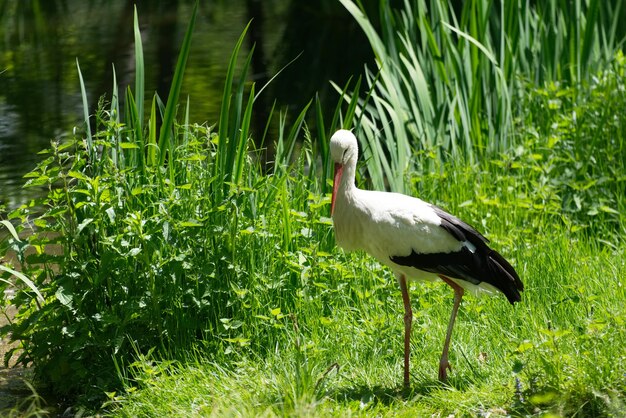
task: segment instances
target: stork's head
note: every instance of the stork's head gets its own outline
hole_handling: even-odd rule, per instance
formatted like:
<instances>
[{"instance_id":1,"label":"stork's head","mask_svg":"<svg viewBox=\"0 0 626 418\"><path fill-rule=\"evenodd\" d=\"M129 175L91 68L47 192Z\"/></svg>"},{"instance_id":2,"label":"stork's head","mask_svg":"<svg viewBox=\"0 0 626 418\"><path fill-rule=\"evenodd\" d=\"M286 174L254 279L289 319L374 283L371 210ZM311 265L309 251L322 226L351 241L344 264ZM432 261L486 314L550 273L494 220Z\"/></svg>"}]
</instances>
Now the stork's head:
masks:
<instances>
[{"instance_id":1,"label":"stork's head","mask_svg":"<svg viewBox=\"0 0 626 418\"><path fill-rule=\"evenodd\" d=\"M334 212L336 195L340 185L344 167L347 165L353 167L355 166L358 154L358 145L357 140L353 133L347 130L339 130L331 137L330 148L331 157L334 163L335 174L334 175L333 190L331 204L331 216Z\"/></svg>"},{"instance_id":2,"label":"stork's head","mask_svg":"<svg viewBox=\"0 0 626 418\"><path fill-rule=\"evenodd\" d=\"M353 133L347 130L342 129L337 131L331 138L330 147L331 158L335 164L346 165L352 158L356 162L358 151L358 147L357 140Z\"/></svg>"}]
</instances>

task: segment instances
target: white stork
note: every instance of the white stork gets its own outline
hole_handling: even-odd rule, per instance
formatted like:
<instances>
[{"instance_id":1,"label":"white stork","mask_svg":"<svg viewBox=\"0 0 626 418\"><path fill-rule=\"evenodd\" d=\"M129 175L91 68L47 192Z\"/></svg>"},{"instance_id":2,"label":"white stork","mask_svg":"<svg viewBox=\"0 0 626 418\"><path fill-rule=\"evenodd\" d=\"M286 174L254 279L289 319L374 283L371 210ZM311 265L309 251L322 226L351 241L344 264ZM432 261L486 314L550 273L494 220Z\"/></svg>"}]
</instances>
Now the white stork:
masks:
<instances>
[{"instance_id":1,"label":"white stork","mask_svg":"<svg viewBox=\"0 0 626 418\"><path fill-rule=\"evenodd\" d=\"M405 387L409 385L409 362L412 313L406 279L434 281L439 278L454 289L454 303L440 360L438 377L442 381L447 380L447 369L452 369L448 360L448 351L453 327L459 306L465 290L475 293L501 291L512 304L521 300L522 282L512 266L502 256L487 245L488 240L472 227L436 206L403 194L361 190L355 186L355 175L358 153L357 139L349 130L339 130L331 137L330 150L335 169L331 210L337 244L346 251L363 250L394 271L400 285L405 310L404 383Z\"/></svg>"}]
</instances>

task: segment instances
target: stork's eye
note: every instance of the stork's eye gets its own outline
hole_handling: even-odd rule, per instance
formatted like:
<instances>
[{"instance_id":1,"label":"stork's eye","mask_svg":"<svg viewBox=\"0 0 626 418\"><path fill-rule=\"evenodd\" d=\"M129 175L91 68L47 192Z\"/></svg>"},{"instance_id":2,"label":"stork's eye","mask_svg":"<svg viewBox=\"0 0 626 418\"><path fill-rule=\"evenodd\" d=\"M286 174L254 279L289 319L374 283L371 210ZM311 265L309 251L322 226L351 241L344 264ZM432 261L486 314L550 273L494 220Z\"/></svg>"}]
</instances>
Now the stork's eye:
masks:
<instances>
[{"instance_id":1,"label":"stork's eye","mask_svg":"<svg viewBox=\"0 0 626 418\"><path fill-rule=\"evenodd\" d=\"M341 160L342 160L342 163L345 159L345 156L348 149L344 149Z\"/></svg>"}]
</instances>

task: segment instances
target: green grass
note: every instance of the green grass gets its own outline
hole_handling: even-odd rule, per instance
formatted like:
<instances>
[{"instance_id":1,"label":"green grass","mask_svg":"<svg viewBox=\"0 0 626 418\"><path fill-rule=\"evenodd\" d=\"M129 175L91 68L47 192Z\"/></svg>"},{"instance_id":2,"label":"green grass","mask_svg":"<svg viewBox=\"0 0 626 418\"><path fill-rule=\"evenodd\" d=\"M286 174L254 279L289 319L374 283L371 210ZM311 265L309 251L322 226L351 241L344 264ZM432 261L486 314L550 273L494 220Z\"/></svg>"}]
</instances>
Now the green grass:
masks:
<instances>
[{"instance_id":1,"label":"green grass","mask_svg":"<svg viewBox=\"0 0 626 418\"><path fill-rule=\"evenodd\" d=\"M514 243L504 253L513 260L526 284L523 302L513 308L502 298L465 298L452 344L453 369L448 386L436 382L438 358L452 301L451 291L443 284L412 285L415 315L412 343L411 391L401 390L403 329L401 300L395 279L365 256L332 255L334 266L310 279L314 284L302 287L302 305L286 312L279 329L284 338L262 356L247 350L207 360L206 353L196 352L197 359L187 363L169 365L144 361L128 384L139 391L114 399L114 416L202 416L219 415L264 416L429 415L478 415L489 412L496 416L533 414L550 411L563 416L603 416L624 413L625 374L626 310L623 305L626 289L623 282L626 266L623 247L616 251L556 228L541 238L532 233L521 243ZM504 219L490 219L491 238L506 234ZM325 257L309 262L328 263Z\"/></svg>"},{"instance_id":2,"label":"green grass","mask_svg":"<svg viewBox=\"0 0 626 418\"><path fill-rule=\"evenodd\" d=\"M417 79L396 73L372 75L341 89L341 100L329 120L317 100L292 117L277 114L278 130L265 129L263 143L276 142L275 166L269 173L259 160L249 132L258 87L245 81L250 55L245 57L241 72L235 72L245 32L233 49L217 127L189 123L189 107L177 103L193 27L193 18L186 35L167 104L155 95L145 110L140 37L136 39L136 90L126 89L123 110L116 88L110 101L101 100L93 118L85 111L85 130L43 152L41 163L27 177L26 186L44 188L44 195L12 212L0 225L10 233L0 242L0 255L11 254L14 261L0 267L0 287L13 287L18 315L0 332L21 343L19 362L34 367L38 390L113 416L344 416L503 415L620 416L626 412L626 356L626 290L625 145L626 111L625 60L620 52L595 73L597 53L580 53L589 59L582 72L569 72L570 84L546 80L535 83L520 75L513 91L510 84L480 94L494 93L484 101L494 105L505 87L520 114L507 107L507 137L497 146L500 119L467 99L462 107L447 86L435 92L460 109L439 122L448 130L463 127L457 118L484 121L479 136L447 138L458 149L480 149L472 158L451 151L441 143L424 144L409 125L384 123L382 130L362 113L367 105L397 119L406 105L418 113L430 97L417 86L402 88ZM452 292L442 284L412 284L414 327L412 338L411 389L401 389L403 312L399 289L391 274L364 254L345 254L336 248L330 218L328 138L340 126L355 127L365 151L359 165L359 184L400 189L439 205L478 227L515 266L526 286L522 302L513 307L502 297L463 300L450 351L453 369L447 386L436 381L438 360L452 303ZM478 36L481 20L468 19L477 10L464 6L469 32L441 25L428 45L431 51L441 39L458 61L476 62L485 83L495 72L510 74L486 55L493 45ZM452 74L467 81L479 76L436 60L425 61L429 74ZM391 30L396 21L383 13L384 40L372 41L374 48L387 48L404 38ZM348 93L351 87L357 92L362 82L368 89L364 97ZM390 109L380 89L396 95ZM316 123L319 134L312 136L308 124ZM420 100L402 93L424 92ZM457 45L450 44L452 31L459 36ZM384 175L402 166L395 178ZM545 67L560 75L557 65Z\"/></svg>"}]
</instances>

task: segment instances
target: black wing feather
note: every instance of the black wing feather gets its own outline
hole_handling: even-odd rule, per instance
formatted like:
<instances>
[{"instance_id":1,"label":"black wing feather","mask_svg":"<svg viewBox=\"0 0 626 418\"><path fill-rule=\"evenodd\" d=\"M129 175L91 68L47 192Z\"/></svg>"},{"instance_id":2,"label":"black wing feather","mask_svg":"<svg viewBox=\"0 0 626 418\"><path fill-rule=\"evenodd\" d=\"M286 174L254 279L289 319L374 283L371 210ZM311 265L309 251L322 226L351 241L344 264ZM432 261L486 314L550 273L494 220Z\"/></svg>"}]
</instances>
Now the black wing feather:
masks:
<instances>
[{"instance_id":1,"label":"black wing feather","mask_svg":"<svg viewBox=\"0 0 626 418\"><path fill-rule=\"evenodd\" d=\"M516 271L506 259L487 245L489 241L471 226L436 206L432 206L435 212L441 219L441 226L456 239L462 242L467 241L475 246L476 250L472 252L468 247L463 246L460 251L447 253L419 253L414 250L408 256L390 256L391 261L399 265L410 266L422 270L466 281L475 285L485 282L495 287L504 293L511 304L521 300L520 292L525 288Z\"/></svg>"},{"instance_id":2,"label":"black wing feather","mask_svg":"<svg viewBox=\"0 0 626 418\"><path fill-rule=\"evenodd\" d=\"M488 243L490 241L480 233L475 228L440 208L434 205L431 205L436 214L441 218L441 227L450 233L461 242L466 240L477 246Z\"/></svg>"}]
</instances>

